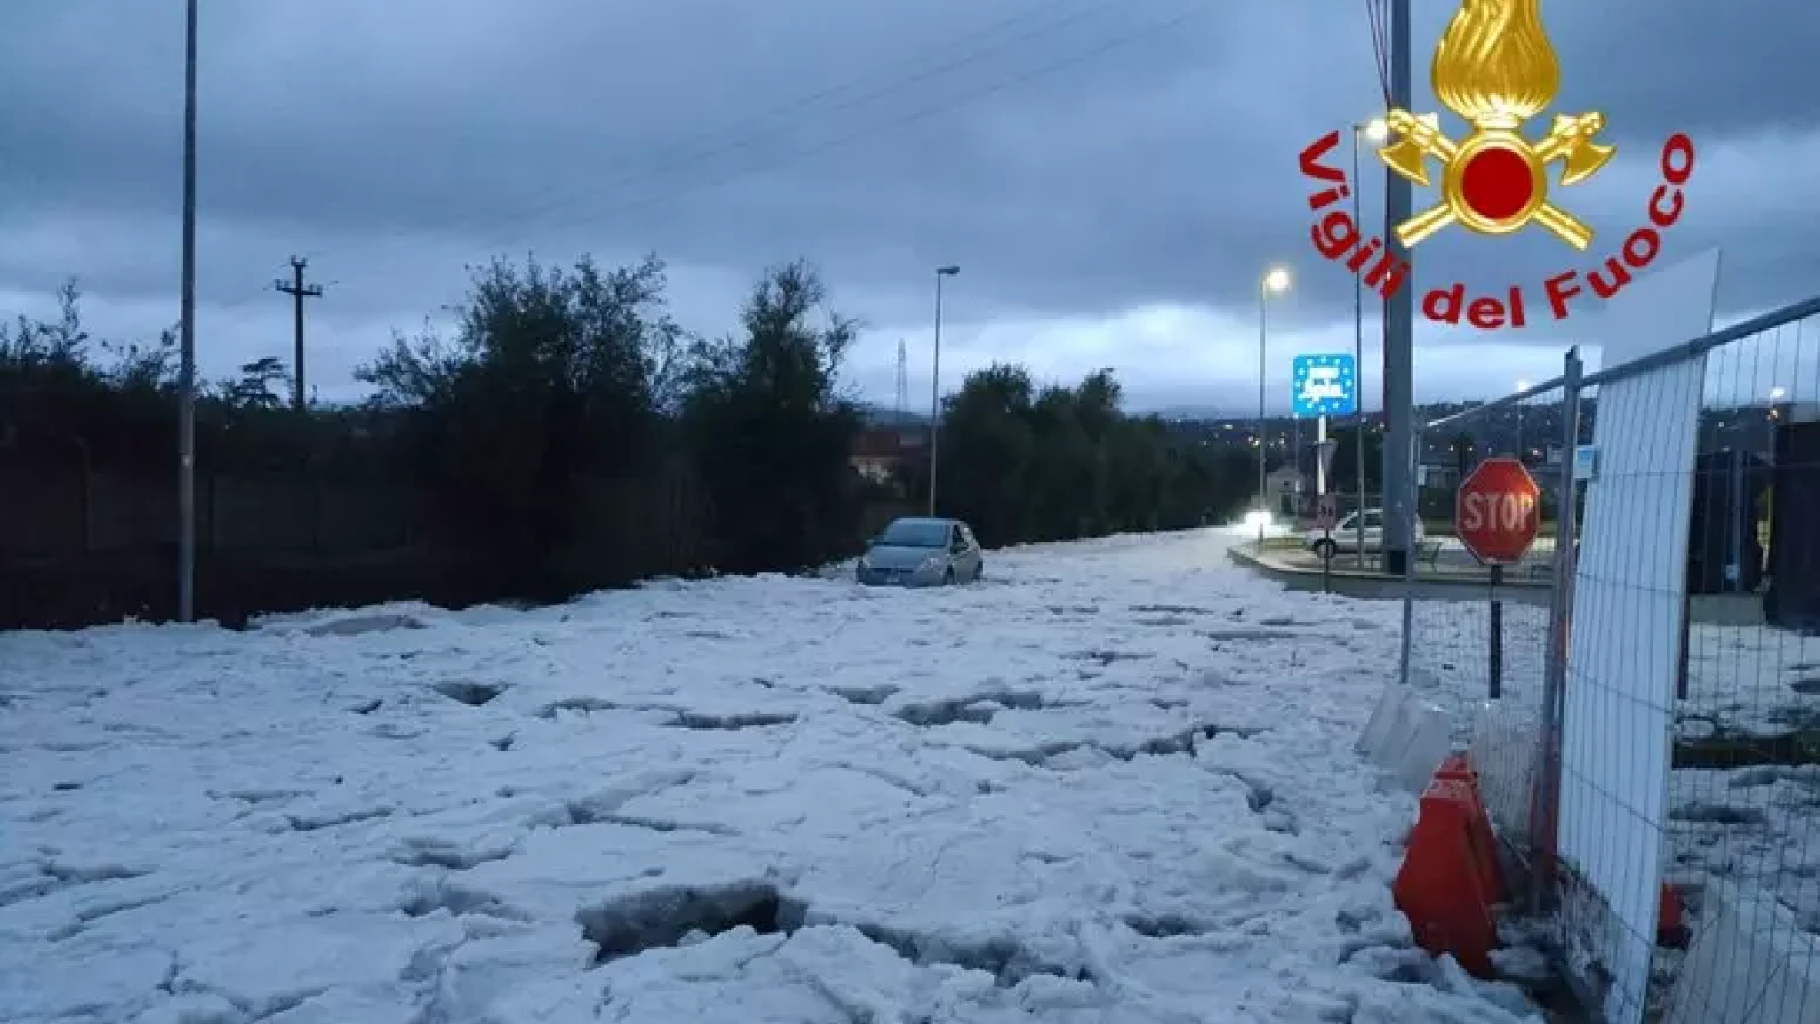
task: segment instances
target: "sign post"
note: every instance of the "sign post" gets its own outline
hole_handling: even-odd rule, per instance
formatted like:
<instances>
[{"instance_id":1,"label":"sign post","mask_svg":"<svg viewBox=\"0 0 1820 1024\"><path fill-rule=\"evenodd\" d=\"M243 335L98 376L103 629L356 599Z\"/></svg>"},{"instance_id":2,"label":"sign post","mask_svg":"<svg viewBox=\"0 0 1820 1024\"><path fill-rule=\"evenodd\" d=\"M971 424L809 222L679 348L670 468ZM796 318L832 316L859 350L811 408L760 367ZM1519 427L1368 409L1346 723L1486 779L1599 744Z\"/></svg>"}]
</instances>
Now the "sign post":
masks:
<instances>
[{"instance_id":1,"label":"sign post","mask_svg":"<svg viewBox=\"0 0 1820 1024\"><path fill-rule=\"evenodd\" d=\"M1332 531L1337 521L1337 501L1334 495L1322 493L1317 502L1317 523L1323 534L1323 541L1321 545L1323 593L1331 593L1331 568L1334 546L1332 538Z\"/></svg>"},{"instance_id":2,"label":"sign post","mask_svg":"<svg viewBox=\"0 0 1820 1024\"><path fill-rule=\"evenodd\" d=\"M1348 416L1357 410L1357 370L1355 358L1350 354L1304 354L1293 357L1291 411L1296 419L1315 417L1317 425L1316 491L1318 501L1328 495L1327 476L1332 453L1327 436L1327 420L1329 416ZM1359 551L1363 551L1363 508L1359 517ZM1331 525L1323 527L1330 532Z\"/></svg>"},{"instance_id":3,"label":"sign post","mask_svg":"<svg viewBox=\"0 0 1820 1024\"><path fill-rule=\"evenodd\" d=\"M1490 569L1489 646L1488 657L1489 699L1500 699L1502 676L1502 604L1499 592L1505 566L1519 561L1533 544L1539 530L1541 490L1522 462L1516 458L1500 457L1483 460L1461 483L1456 497L1455 534L1468 552Z\"/></svg>"}]
</instances>

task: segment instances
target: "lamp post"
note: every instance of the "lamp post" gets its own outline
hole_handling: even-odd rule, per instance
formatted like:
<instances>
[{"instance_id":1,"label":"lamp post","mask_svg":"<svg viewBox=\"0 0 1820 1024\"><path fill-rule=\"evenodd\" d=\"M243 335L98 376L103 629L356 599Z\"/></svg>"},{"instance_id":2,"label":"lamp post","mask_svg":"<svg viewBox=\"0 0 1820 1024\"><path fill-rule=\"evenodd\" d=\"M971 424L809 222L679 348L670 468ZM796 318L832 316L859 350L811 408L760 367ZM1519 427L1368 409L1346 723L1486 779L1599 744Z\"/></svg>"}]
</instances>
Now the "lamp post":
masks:
<instances>
[{"instance_id":1,"label":"lamp post","mask_svg":"<svg viewBox=\"0 0 1820 1024\"><path fill-rule=\"evenodd\" d=\"M186 22L185 100L182 187L180 298L179 440L179 543L178 620L186 623L194 621L196 539L194 470L195 364L196 189L198 0L188 0Z\"/></svg>"},{"instance_id":2,"label":"lamp post","mask_svg":"<svg viewBox=\"0 0 1820 1024\"><path fill-rule=\"evenodd\" d=\"M1524 447L1524 423L1525 413L1524 406L1520 401L1516 407L1516 454L1519 461L1526 463L1527 459ZM1518 394L1528 390L1531 385L1527 380L1518 380L1515 386Z\"/></svg>"},{"instance_id":3,"label":"lamp post","mask_svg":"<svg viewBox=\"0 0 1820 1024\"><path fill-rule=\"evenodd\" d=\"M1290 273L1280 266L1268 270L1259 281L1259 404L1258 409L1259 435L1258 498L1259 502L1258 537L1261 548L1269 512L1266 463L1267 455L1267 334L1268 330L1267 309L1270 296L1286 291L1290 284Z\"/></svg>"},{"instance_id":4,"label":"lamp post","mask_svg":"<svg viewBox=\"0 0 1820 1024\"><path fill-rule=\"evenodd\" d=\"M1365 438L1367 421L1363 397L1363 285L1359 275L1354 275L1354 305L1355 351L1354 384L1356 396L1356 483L1357 507L1354 514L1356 563L1359 570L1365 570L1364 515L1367 500ZM1363 231L1363 222L1361 206L1360 143L1361 136L1375 146L1383 145L1389 134L1387 122L1382 118L1374 118L1362 124L1354 123L1352 138L1352 211L1354 223Z\"/></svg>"},{"instance_id":5,"label":"lamp post","mask_svg":"<svg viewBox=\"0 0 1820 1024\"><path fill-rule=\"evenodd\" d=\"M932 391L930 437L928 504L928 515L933 518L936 514L938 465L938 444L940 425L940 365L943 283L944 278L957 275L960 269L958 265L945 265L935 269L935 311L932 368Z\"/></svg>"}]
</instances>

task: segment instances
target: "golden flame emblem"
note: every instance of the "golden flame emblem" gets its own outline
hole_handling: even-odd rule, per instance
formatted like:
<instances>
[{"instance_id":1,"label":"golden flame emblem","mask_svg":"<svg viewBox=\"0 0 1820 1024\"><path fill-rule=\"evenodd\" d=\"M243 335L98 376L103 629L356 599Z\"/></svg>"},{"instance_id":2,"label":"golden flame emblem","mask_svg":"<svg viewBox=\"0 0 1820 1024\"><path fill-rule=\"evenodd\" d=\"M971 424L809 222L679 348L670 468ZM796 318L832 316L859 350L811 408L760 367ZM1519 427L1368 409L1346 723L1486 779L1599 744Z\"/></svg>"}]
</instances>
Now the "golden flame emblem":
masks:
<instances>
[{"instance_id":1,"label":"golden flame emblem","mask_svg":"<svg viewBox=\"0 0 1820 1024\"><path fill-rule=\"evenodd\" d=\"M1485 235L1513 234L1533 221L1579 251L1588 248L1594 233L1588 225L1548 201L1547 165L1562 162L1561 186L1570 186L1596 174L1615 155L1615 148L1593 141L1605 124L1601 112L1555 116L1548 135L1534 144L1519 133L1524 124L1551 105L1559 90L1560 64L1540 18L1540 0L1463 0L1435 49L1431 67L1432 88L1440 102L1472 126L1467 138L1457 142L1442 133L1437 114L1415 115L1399 108L1389 111L1385 120L1396 141L1379 150L1380 158L1397 174L1425 188L1432 185L1426 161L1432 157L1442 165L1441 203L1400 223L1394 231L1405 246L1412 247L1452 223Z\"/></svg>"}]
</instances>

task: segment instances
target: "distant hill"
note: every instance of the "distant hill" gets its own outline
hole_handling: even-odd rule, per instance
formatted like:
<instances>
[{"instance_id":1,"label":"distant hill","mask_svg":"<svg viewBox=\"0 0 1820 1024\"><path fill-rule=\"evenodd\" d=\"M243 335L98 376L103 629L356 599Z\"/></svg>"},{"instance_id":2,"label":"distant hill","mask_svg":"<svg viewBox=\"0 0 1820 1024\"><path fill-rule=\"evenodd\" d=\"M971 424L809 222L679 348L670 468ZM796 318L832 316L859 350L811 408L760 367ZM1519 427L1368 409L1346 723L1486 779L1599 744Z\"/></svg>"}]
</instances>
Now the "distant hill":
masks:
<instances>
[{"instance_id":1,"label":"distant hill","mask_svg":"<svg viewBox=\"0 0 1820 1024\"><path fill-rule=\"evenodd\" d=\"M1145 414L1152 414L1172 420L1213 421L1231 419L1243 419L1248 418L1243 414L1235 415L1210 406L1173 406L1152 410L1145 410ZM1255 412L1249 417L1255 420Z\"/></svg>"},{"instance_id":2,"label":"distant hill","mask_svg":"<svg viewBox=\"0 0 1820 1024\"><path fill-rule=\"evenodd\" d=\"M914 412L906 411L901 414L890 408L862 402L858 407L868 426L920 426L928 424L928 417Z\"/></svg>"}]
</instances>

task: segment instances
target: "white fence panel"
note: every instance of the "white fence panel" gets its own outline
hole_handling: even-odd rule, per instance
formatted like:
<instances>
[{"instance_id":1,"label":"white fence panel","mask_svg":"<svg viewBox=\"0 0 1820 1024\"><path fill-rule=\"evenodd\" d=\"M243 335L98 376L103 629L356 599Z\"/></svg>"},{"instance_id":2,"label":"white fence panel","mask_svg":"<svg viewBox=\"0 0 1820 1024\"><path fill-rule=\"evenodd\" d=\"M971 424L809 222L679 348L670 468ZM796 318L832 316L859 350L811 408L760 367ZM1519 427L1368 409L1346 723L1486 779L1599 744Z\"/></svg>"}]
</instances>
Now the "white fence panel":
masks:
<instances>
[{"instance_id":1,"label":"white fence panel","mask_svg":"<svg viewBox=\"0 0 1820 1024\"><path fill-rule=\"evenodd\" d=\"M1643 1020L1657 923L1676 682L1685 610L1686 570L1698 428L1706 363L1702 357L1601 387L1593 435L1599 462L1587 495L1575 583L1563 716L1559 848L1563 863L1577 875L1566 906L1570 959L1578 967L1598 965L1605 1021L1630 1024Z\"/></svg>"}]
</instances>

